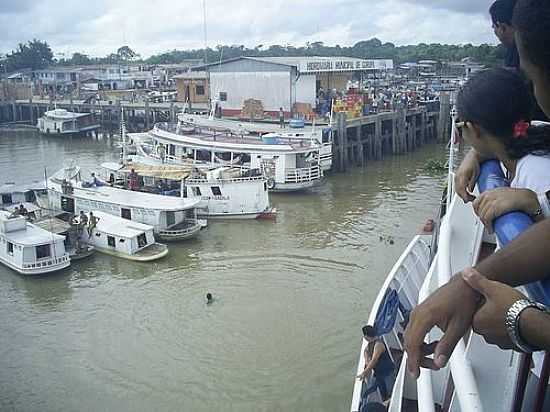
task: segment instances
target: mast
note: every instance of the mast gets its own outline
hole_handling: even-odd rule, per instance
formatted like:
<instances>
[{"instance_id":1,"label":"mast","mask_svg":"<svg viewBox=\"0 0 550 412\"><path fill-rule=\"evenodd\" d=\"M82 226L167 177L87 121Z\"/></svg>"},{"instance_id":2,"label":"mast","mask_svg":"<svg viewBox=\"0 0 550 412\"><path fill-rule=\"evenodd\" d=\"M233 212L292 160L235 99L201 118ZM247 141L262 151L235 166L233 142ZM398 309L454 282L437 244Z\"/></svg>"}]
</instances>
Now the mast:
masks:
<instances>
[{"instance_id":1,"label":"mast","mask_svg":"<svg viewBox=\"0 0 550 412\"><path fill-rule=\"evenodd\" d=\"M122 161L123 165L126 165L127 161L127 147L126 134L126 130L124 118L124 108L125 107L121 106L121 121L120 123L122 143Z\"/></svg>"}]
</instances>

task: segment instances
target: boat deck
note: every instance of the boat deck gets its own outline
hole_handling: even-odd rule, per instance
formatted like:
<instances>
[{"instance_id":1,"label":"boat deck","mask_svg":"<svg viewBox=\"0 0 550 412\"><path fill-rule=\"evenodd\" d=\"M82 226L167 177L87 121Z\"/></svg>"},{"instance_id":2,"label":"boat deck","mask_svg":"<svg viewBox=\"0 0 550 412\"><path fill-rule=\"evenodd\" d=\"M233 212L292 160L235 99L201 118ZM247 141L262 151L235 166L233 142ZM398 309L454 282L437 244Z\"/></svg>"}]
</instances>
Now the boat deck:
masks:
<instances>
[{"instance_id":1,"label":"boat deck","mask_svg":"<svg viewBox=\"0 0 550 412\"><path fill-rule=\"evenodd\" d=\"M182 128L178 128L175 124L159 123L155 127L152 132L158 131L198 140L210 143L220 143L268 147L274 150L279 149L290 150L296 150L317 149L319 144L306 139L293 139L282 137L273 137L268 140L264 140L261 136L241 135L236 134L226 131L219 131L217 132L203 128L198 133L198 128L193 130Z\"/></svg>"},{"instance_id":2,"label":"boat deck","mask_svg":"<svg viewBox=\"0 0 550 412\"><path fill-rule=\"evenodd\" d=\"M167 250L167 246L162 244L156 243L154 243L135 253L134 256L140 258L152 258L156 256L161 254Z\"/></svg>"}]
</instances>

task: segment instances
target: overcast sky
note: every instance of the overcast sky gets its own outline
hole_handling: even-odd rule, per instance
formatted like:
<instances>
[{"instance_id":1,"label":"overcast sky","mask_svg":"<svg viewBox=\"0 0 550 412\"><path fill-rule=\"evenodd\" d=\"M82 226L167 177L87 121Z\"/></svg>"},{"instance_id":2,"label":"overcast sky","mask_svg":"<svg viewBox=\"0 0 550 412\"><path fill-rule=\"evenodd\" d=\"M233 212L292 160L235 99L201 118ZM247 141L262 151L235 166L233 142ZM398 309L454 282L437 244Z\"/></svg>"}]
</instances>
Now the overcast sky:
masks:
<instances>
[{"instance_id":1,"label":"overcast sky","mask_svg":"<svg viewBox=\"0 0 550 412\"><path fill-rule=\"evenodd\" d=\"M323 41L328 45L352 45L359 41L374 37L400 45L424 42L451 43L496 44L487 10L491 2L480 0L215 0L206 0L206 13L207 43L211 48L219 44L252 46L273 44L301 46L308 42ZM201 48L204 44L204 33L202 0L0 0L0 53L6 53L16 48L17 44L35 38L47 41L55 52L70 55L76 51L93 56L103 56L126 44L144 57L175 49Z\"/></svg>"}]
</instances>

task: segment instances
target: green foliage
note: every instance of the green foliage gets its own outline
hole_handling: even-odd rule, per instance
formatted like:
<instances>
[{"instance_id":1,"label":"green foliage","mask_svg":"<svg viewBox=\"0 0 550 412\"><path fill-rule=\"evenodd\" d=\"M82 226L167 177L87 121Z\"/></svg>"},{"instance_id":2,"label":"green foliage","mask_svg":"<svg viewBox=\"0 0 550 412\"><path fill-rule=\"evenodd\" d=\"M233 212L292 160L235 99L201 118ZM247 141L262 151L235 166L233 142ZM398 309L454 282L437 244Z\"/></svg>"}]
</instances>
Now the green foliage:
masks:
<instances>
[{"instance_id":1,"label":"green foliage","mask_svg":"<svg viewBox=\"0 0 550 412\"><path fill-rule=\"evenodd\" d=\"M384 43L378 39L374 38L366 41L361 41L350 47L337 45L333 47L325 46L323 42L308 43L303 47L294 47L290 45L272 45L268 47L261 45L251 49L238 45L227 46L219 45L214 49L208 48L206 52L209 63L244 56L254 57L271 56L278 57L295 56L346 56L360 58L369 58L392 59L398 64L406 62L416 62L420 60L436 60L457 61L469 57L480 63L490 66L498 65L504 57L504 48L485 44L474 46L470 44L462 45L424 44L404 46L396 46L392 43ZM187 59L203 59L205 55L204 49L196 49L187 51L175 50L150 57L146 62L152 64L160 64L177 63Z\"/></svg>"},{"instance_id":2,"label":"green foliage","mask_svg":"<svg viewBox=\"0 0 550 412\"><path fill-rule=\"evenodd\" d=\"M26 68L29 68L33 70L45 68L54 61L52 51L49 45L45 42L35 39L26 43L20 43L17 48L17 49L8 54L5 62L7 71L14 71Z\"/></svg>"},{"instance_id":3,"label":"green foliage","mask_svg":"<svg viewBox=\"0 0 550 412\"><path fill-rule=\"evenodd\" d=\"M117 55L119 59L126 62L126 61L130 61L140 56L132 50L129 46L121 46L117 51Z\"/></svg>"},{"instance_id":4,"label":"green foliage","mask_svg":"<svg viewBox=\"0 0 550 412\"><path fill-rule=\"evenodd\" d=\"M256 57L273 56L277 57L298 56L344 56L360 58L370 58L393 59L397 65L406 62L416 62L420 60L434 60L457 61L469 57L480 63L490 66L496 66L504 59L505 50L500 46L493 46L485 44L478 46L470 45L423 44L403 46L396 46L392 43L384 43L376 38L361 41L352 46L327 46L321 41L308 43L302 47L295 47L291 45L273 45L269 46L259 45L253 48L248 48L243 45L219 45L214 48L186 50L174 50L152 56L145 60L141 60L140 55L126 45L119 48L116 52L100 58L92 58L83 53L74 53L72 58L60 60L58 64L63 65L118 64L132 61L143 61L148 64L176 64L189 59L206 59L210 63L243 56ZM36 39L25 44L19 44L17 49L8 55L5 63L8 71L12 71L24 68L39 69L54 63L53 54L48 44Z\"/></svg>"}]
</instances>

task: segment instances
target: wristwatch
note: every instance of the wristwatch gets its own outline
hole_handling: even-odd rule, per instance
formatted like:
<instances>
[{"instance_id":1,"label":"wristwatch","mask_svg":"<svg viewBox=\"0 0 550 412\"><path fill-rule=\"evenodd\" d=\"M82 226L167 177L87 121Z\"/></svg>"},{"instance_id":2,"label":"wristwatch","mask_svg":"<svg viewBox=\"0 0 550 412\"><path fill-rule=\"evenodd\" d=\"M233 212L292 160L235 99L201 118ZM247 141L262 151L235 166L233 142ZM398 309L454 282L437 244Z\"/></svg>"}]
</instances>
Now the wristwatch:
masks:
<instances>
[{"instance_id":1,"label":"wristwatch","mask_svg":"<svg viewBox=\"0 0 550 412\"><path fill-rule=\"evenodd\" d=\"M526 299L520 299L513 304L508 310L506 314L505 321L507 332L512 342L520 352L531 353L541 350L530 345L524 341L520 334L519 326L519 322L521 314L525 309L532 308L542 311L546 313L550 313L550 309L544 305L534 301Z\"/></svg>"}]
</instances>

